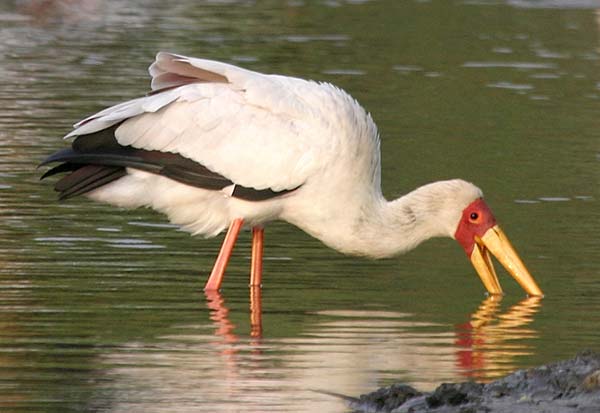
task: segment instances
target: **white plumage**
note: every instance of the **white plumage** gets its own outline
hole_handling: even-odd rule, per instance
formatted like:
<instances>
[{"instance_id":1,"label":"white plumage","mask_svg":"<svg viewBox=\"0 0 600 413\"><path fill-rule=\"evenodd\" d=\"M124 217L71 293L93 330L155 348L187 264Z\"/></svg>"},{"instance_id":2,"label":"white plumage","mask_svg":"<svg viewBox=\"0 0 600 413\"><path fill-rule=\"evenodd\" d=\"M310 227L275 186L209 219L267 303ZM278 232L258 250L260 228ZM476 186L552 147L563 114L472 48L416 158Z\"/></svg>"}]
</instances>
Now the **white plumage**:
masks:
<instances>
[{"instance_id":1,"label":"white plumage","mask_svg":"<svg viewBox=\"0 0 600 413\"><path fill-rule=\"evenodd\" d=\"M77 169L84 165L100 167L102 173L124 174L104 181L93 175L102 186L96 185L86 194L93 199L127 207L149 206L168 215L170 221L195 234L214 236L229 226L234 242L242 222L259 229L268 221L279 219L290 222L339 251L352 254L383 257L403 252L434 236L456 237L469 254L485 231L493 227L495 220L487 208L481 209L481 190L462 180L441 181L424 186L395 201L388 202L381 193L379 139L373 119L351 96L333 85L277 75L265 75L223 63L161 52L150 68L153 92L149 95L113 106L79 122L65 138L78 137L68 155L57 153L46 162L65 161L64 165L51 173L75 171L64 179L73 188L92 178L89 173L77 181ZM230 183L217 188L189 184L151 169L138 168L135 150L143 150L143 157L152 157L154 152L177 154ZM109 133L110 140L100 154L78 148L78 140ZM273 191L259 201L235 197L237 186L256 191ZM482 223L466 222L471 211L486 218ZM232 248L225 247L227 257L218 259L223 265L221 276ZM126 160L113 156L116 144ZM252 242L262 248L262 233ZM220 282L209 282L206 288L218 288Z\"/></svg>"},{"instance_id":2,"label":"white plumage","mask_svg":"<svg viewBox=\"0 0 600 413\"><path fill-rule=\"evenodd\" d=\"M146 172L130 170L130 175L90 193L93 199L128 207L149 206L167 214L172 222L195 234L213 236L225 229L234 218L241 217L253 224L279 218L285 211L285 206L304 193L311 192L311 209L319 215L338 215L341 211L331 211L329 195L346 196L348 202L365 191L371 192L379 187L379 143L375 125L370 117L359 104L343 91L333 86L289 77L260 74L222 63L164 53L159 53L151 69L153 90L184 84L176 88L123 103L104 110L76 124L67 137L88 134L125 121L115 132L118 143L144 149L177 153L195 161L243 186L278 191L303 186L295 193L281 199L253 203L232 198L223 193L194 188ZM229 83L196 83L195 79L214 78L215 72ZM180 77L180 73L197 77L191 82ZM339 184L340 179L352 184L346 189ZM318 204L315 194L322 198L323 205Z\"/></svg>"}]
</instances>

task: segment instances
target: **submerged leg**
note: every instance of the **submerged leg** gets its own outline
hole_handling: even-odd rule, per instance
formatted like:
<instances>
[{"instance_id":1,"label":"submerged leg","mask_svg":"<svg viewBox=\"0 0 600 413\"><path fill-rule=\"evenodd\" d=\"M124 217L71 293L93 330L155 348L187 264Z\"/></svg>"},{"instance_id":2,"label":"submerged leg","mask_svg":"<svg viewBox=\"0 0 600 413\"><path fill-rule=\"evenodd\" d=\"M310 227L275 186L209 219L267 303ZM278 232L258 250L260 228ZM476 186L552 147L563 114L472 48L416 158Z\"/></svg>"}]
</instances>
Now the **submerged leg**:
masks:
<instances>
[{"instance_id":1,"label":"submerged leg","mask_svg":"<svg viewBox=\"0 0 600 413\"><path fill-rule=\"evenodd\" d=\"M252 228L252 247L251 266L250 283L250 287L260 287L262 278L263 254L264 228L257 226Z\"/></svg>"},{"instance_id":2,"label":"submerged leg","mask_svg":"<svg viewBox=\"0 0 600 413\"><path fill-rule=\"evenodd\" d=\"M261 290L260 286L254 286L250 285L250 309L251 313L250 317L251 333L251 337L258 338L262 337L262 307Z\"/></svg>"},{"instance_id":3,"label":"submerged leg","mask_svg":"<svg viewBox=\"0 0 600 413\"><path fill-rule=\"evenodd\" d=\"M231 223L222 245L221 249L215 262L213 269L207 282L204 288L205 291L218 290L222 284L224 273L239 233L243 224L243 219L237 218Z\"/></svg>"}]
</instances>

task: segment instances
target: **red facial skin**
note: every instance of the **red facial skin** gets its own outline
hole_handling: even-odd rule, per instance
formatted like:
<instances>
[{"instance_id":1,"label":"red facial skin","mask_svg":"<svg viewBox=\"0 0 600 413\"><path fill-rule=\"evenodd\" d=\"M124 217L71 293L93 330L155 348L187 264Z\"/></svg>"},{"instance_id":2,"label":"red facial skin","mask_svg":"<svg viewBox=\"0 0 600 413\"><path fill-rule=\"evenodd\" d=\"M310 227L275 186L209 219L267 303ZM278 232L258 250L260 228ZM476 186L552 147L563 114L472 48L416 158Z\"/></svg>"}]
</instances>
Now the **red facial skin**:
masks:
<instances>
[{"instance_id":1,"label":"red facial skin","mask_svg":"<svg viewBox=\"0 0 600 413\"><path fill-rule=\"evenodd\" d=\"M469 257L470 257L475 245L475 236L481 238L485 233L489 229L496 225L496 220L490 209L481 197L471 203L464 209L454 237L461 245Z\"/></svg>"}]
</instances>

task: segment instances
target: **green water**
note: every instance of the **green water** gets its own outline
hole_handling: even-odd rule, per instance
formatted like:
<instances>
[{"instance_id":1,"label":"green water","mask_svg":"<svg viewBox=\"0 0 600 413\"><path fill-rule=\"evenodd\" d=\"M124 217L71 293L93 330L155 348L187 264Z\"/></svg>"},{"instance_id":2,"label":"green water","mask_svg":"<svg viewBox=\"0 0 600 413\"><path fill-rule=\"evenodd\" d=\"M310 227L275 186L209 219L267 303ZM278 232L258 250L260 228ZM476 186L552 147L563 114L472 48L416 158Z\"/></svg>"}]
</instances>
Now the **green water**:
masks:
<instances>
[{"instance_id":1,"label":"green water","mask_svg":"<svg viewBox=\"0 0 600 413\"><path fill-rule=\"evenodd\" d=\"M594 1L211 1L178 3L65 1L0 3L0 411L218 412L235 411L345 412L345 404L313 389L356 395L399 380L427 390L444 381L489 380L515 370L566 357L584 348L600 348L600 136L600 13ZM544 300L526 300L523 292L505 273L499 274L507 296L496 302L485 298L482 286L459 246L448 240L432 240L405 256L379 262L342 256L287 224L277 223L267 226L261 336L252 333L248 292L249 233L242 234L220 296L205 298L202 288L222 239L195 239L169 226L164 217L147 210L126 211L80 199L59 204L49 182L40 183L36 165L46 155L66 144L60 139L75 121L108 105L145 93L149 86L146 69L158 49L227 61L253 69L333 82L350 92L373 114L382 135L383 191L390 199L432 180L461 177L479 184L511 240L545 292Z\"/></svg>"}]
</instances>

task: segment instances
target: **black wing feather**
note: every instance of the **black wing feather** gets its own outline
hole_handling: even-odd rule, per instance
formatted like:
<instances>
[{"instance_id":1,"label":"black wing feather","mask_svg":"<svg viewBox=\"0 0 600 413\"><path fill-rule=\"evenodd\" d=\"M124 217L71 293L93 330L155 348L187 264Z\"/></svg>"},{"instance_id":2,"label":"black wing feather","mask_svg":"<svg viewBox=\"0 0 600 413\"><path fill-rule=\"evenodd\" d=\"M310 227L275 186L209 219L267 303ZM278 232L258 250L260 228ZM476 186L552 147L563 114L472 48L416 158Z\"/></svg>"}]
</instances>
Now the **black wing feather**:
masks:
<instances>
[{"instance_id":1,"label":"black wing feather","mask_svg":"<svg viewBox=\"0 0 600 413\"><path fill-rule=\"evenodd\" d=\"M50 169L43 174L40 179L44 179L50 176L52 176L61 173L74 171L82 166L78 164L74 164L67 162L64 163L60 164Z\"/></svg>"},{"instance_id":2,"label":"black wing feather","mask_svg":"<svg viewBox=\"0 0 600 413\"><path fill-rule=\"evenodd\" d=\"M72 147L58 151L44 160L40 166L56 162L63 162L46 172L41 179L60 173L70 172L55 184L55 190L60 192L59 199L66 199L86 193L127 175L126 168L132 168L164 176L187 185L210 190L220 190L235 183L227 178L190 159L174 153L146 150L120 145L116 139L115 132L120 125L118 124L97 132L79 136L74 140ZM293 191L298 188L279 191L268 189L261 190L235 185L232 196L238 198L251 201L260 201L274 198Z\"/></svg>"},{"instance_id":3,"label":"black wing feather","mask_svg":"<svg viewBox=\"0 0 600 413\"><path fill-rule=\"evenodd\" d=\"M84 165L56 183L55 189L60 192L59 199L63 200L83 194L122 177L127 174L125 169L121 167L116 167L93 165Z\"/></svg>"}]
</instances>

